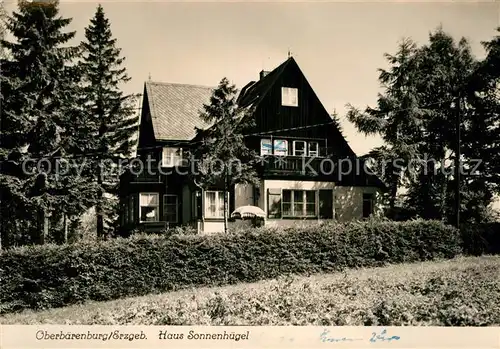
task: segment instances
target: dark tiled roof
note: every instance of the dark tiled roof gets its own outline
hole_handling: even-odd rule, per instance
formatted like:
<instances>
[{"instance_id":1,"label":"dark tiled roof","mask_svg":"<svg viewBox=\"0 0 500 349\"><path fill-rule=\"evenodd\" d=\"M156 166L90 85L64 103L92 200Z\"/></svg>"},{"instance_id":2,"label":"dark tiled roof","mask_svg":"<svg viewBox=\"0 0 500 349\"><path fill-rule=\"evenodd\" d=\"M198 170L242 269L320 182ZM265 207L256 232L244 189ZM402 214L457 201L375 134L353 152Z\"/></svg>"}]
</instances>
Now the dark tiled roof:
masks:
<instances>
[{"instance_id":1,"label":"dark tiled roof","mask_svg":"<svg viewBox=\"0 0 500 349\"><path fill-rule=\"evenodd\" d=\"M205 128L209 126L200 119L199 114L203 107L203 104L208 104L214 87L210 87L184 84L152 82L148 81L146 84L146 91L151 114L155 138L157 140L191 140L196 134L195 128Z\"/></svg>"}]
</instances>

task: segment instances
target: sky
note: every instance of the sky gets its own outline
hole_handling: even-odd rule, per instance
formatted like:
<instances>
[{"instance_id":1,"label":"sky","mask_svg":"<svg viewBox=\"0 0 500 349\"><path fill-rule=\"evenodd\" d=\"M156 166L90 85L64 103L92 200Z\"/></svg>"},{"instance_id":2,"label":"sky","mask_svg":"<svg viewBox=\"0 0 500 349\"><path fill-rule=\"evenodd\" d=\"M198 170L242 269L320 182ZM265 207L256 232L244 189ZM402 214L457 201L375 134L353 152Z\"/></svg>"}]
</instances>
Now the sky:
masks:
<instances>
[{"instance_id":1,"label":"sky","mask_svg":"<svg viewBox=\"0 0 500 349\"><path fill-rule=\"evenodd\" d=\"M240 88L250 81L258 79L259 71L272 69L287 59L289 49L328 112L337 111L347 140L354 151L360 156L381 143L379 137L364 137L345 118L345 105L349 103L360 108L375 105L380 88L378 81L378 68L388 68L383 53L395 53L399 41L406 36L421 44L427 44L429 33L440 26L457 40L464 36L469 40L474 54L481 59L485 54L480 41L491 40L500 24L500 2L457 2L348 1L340 2L237 2L233 1L219 2L118 1L102 0L101 4L110 21L113 34L126 59L125 65L132 80L123 89L128 93L142 93L144 83L150 75L153 81L184 83L211 86L215 86L225 76ZM94 14L98 3L87 0L60 0L60 15L73 18L70 29L78 31L74 42L83 40L85 28ZM7 10L15 8L14 1L6 1Z\"/></svg>"},{"instance_id":2,"label":"sky","mask_svg":"<svg viewBox=\"0 0 500 349\"><path fill-rule=\"evenodd\" d=\"M129 93L142 93L143 85L150 75L153 81L187 83L214 87L224 76L241 88L249 81L258 79L259 70L271 70L287 59L289 49L328 112L338 111L347 141L359 156L382 143L379 138L362 136L345 118L346 103L362 108L376 103L377 93L381 91L378 81L378 69L388 67L383 53L395 53L399 41L404 37L410 37L420 44L426 44L430 32L439 26L456 38L467 37L477 58L485 57L480 42L491 39L500 23L500 2L343 2L217 2L117 1L103 0L101 3L111 23L111 29L126 60L126 67L132 80L123 89ZM84 30L99 4L93 1L61 0L60 11L62 16L74 18L69 29L77 31L76 41L83 40ZM7 9L16 7L14 1L7 1Z\"/></svg>"}]
</instances>

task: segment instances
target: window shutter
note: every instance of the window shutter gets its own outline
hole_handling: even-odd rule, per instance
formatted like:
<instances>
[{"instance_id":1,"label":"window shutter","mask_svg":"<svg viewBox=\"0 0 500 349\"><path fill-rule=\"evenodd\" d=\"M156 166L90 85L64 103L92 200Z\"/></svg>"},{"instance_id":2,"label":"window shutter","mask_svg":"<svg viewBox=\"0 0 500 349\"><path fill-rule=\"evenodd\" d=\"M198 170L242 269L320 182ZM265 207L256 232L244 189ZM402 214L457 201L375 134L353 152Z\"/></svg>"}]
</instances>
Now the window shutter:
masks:
<instances>
[{"instance_id":1,"label":"window shutter","mask_svg":"<svg viewBox=\"0 0 500 349\"><path fill-rule=\"evenodd\" d=\"M281 210L281 189L268 189L267 198L267 214L268 218L280 218L282 217Z\"/></svg>"}]
</instances>

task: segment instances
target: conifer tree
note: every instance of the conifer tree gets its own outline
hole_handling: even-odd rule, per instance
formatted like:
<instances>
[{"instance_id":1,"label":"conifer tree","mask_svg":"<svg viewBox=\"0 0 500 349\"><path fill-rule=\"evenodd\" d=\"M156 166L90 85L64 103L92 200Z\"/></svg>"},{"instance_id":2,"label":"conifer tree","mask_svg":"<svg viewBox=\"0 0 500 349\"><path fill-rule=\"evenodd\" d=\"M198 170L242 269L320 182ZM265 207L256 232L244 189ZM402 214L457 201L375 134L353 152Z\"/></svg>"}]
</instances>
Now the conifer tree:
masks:
<instances>
[{"instance_id":1,"label":"conifer tree","mask_svg":"<svg viewBox=\"0 0 500 349\"><path fill-rule=\"evenodd\" d=\"M408 170L409 160L418 156L418 146L420 139L420 127L424 113L419 108L419 96L416 92L415 82L418 77L418 63L415 57L417 52L417 45L410 39L404 39L400 44L396 55L385 54L385 56L390 65L389 70L380 69L379 80L386 90L378 96L378 106L374 108L367 107L363 112L349 105L347 118L354 123L358 130L366 135L380 135L386 144L374 149L366 156L375 160L378 165L374 168L390 188L389 197L389 213L393 211L396 202L398 189L402 187L404 181L403 172ZM396 164L395 159L400 159Z\"/></svg>"},{"instance_id":2,"label":"conifer tree","mask_svg":"<svg viewBox=\"0 0 500 349\"><path fill-rule=\"evenodd\" d=\"M89 145L97 155L92 160L92 171L87 174L93 182L97 183L96 197L97 237L102 238L108 235L113 217L114 203L112 195L116 194L118 183L118 173L108 176L109 172L115 172L120 159L125 157L129 157L136 143L133 137L137 129L138 118L135 112L135 104L137 95L125 95L121 89L122 85L130 80L123 65L124 59L121 55L121 49L116 46L116 39L113 39L109 20L105 16L103 7L99 5L94 16L85 31L85 40L82 44L83 50L83 59L81 66L83 72L87 111L86 122L90 129L93 140Z\"/></svg>"},{"instance_id":3,"label":"conifer tree","mask_svg":"<svg viewBox=\"0 0 500 349\"><path fill-rule=\"evenodd\" d=\"M55 167L56 157L65 157L69 155L68 147L74 140L75 136L71 130L77 107L74 97L78 92L79 75L73 61L78 57L79 49L67 45L76 33L64 31L72 20L59 16L58 1L31 2L19 1L17 12L7 19L6 28L14 38L13 42L2 40L2 45L7 51L8 57L2 60L1 91L2 117L2 128L0 154L2 165L0 171L0 179L2 203L2 219L8 221L1 225L5 244L14 243L44 242L48 237L48 215L59 212L56 208L66 207L69 215L78 215L82 209L85 196L81 189L85 187L73 171L73 167L62 173L56 173ZM29 171L23 164L33 165L37 162L47 170L50 164L50 172L40 176L39 171ZM19 234L32 230L30 236L20 236ZM56 213L51 220L58 218ZM43 163L38 161L44 159Z\"/></svg>"},{"instance_id":4,"label":"conifer tree","mask_svg":"<svg viewBox=\"0 0 500 349\"><path fill-rule=\"evenodd\" d=\"M230 84L227 78L223 78L212 94L209 104L204 105L203 110L200 114L200 118L206 123L212 126L205 130L197 130L196 147L192 150L191 159L195 162L194 171L194 182L203 188L224 188L224 231L227 232L228 210L228 191L236 184L257 184L258 178L254 166L257 158L255 152L248 149L244 141L244 134L254 125L251 118L252 110L239 107L236 102L237 90L234 85Z\"/></svg>"}]
</instances>

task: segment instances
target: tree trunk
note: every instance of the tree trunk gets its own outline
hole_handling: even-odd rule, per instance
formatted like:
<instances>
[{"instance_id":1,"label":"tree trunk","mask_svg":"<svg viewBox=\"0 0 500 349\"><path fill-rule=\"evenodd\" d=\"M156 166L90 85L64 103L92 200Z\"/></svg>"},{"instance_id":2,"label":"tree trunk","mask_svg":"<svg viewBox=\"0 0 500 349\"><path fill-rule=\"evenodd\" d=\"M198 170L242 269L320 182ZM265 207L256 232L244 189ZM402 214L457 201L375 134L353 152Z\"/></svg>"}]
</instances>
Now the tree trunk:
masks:
<instances>
[{"instance_id":1,"label":"tree trunk","mask_svg":"<svg viewBox=\"0 0 500 349\"><path fill-rule=\"evenodd\" d=\"M97 181L98 185L97 196L96 208L97 224L97 239L99 240L103 238L104 232L104 222L102 202L103 195L102 184L102 180L101 165L100 162L97 168Z\"/></svg>"},{"instance_id":2,"label":"tree trunk","mask_svg":"<svg viewBox=\"0 0 500 349\"><path fill-rule=\"evenodd\" d=\"M68 242L68 223L67 216L65 212L63 212L63 218L64 236L64 243L67 244Z\"/></svg>"},{"instance_id":3,"label":"tree trunk","mask_svg":"<svg viewBox=\"0 0 500 349\"><path fill-rule=\"evenodd\" d=\"M49 223L48 210L45 208L43 208L42 213L42 223L43 227L40 242L40 244L44 245L47 239Z\"/></svg>"}]
</instances>

